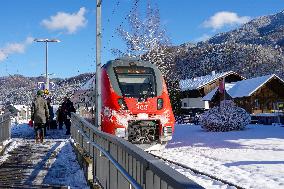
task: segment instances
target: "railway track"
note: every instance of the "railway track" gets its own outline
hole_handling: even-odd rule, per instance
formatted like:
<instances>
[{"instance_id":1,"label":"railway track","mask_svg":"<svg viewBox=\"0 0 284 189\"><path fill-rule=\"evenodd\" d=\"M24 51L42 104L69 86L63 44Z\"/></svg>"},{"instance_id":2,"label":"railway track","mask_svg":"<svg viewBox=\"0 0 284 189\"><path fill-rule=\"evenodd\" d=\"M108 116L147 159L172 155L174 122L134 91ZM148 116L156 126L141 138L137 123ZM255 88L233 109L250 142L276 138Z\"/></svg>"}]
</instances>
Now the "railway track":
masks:
<instances>
[{"instance_id":1,"label":"railway track","mask_svg":"<svg viewBox=\"0 0 284 189\"><path fill-rule=\"evenodd\" d=\"M231 187L234 187L238 189L246 189L238 184L232 183L226 180L215 176L201 171L183 164L170 160L154 154L153 151L160 151L162 147L163 148L166 146L157 144L153 145L149 144L139 144L137 146L150 154L156 158L161 160L163 161L172 167L176 167L181 168L184 170L189 170L186 172L191 172L189 173L194 174L197 176L204 176L210 179L210 180L220 182ZM155 145L159 145L157 146L155 148Z\"/></svg>"}]
</instances>

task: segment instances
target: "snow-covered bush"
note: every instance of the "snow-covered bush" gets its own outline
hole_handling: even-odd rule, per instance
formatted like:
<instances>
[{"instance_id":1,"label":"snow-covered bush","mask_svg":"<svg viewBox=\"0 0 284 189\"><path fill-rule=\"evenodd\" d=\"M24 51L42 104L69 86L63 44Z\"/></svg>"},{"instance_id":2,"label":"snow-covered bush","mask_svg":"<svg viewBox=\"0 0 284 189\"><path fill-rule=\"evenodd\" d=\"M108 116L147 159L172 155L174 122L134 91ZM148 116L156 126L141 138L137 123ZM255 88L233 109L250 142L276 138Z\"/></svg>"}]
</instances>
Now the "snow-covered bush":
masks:
<instances>
[{"instance_id":1,"label":"snow-covered bush","mask_svg":"<svg viewBox=\"0 0 284 189\"><path fill-rule=\"evenodd\" d=\"M250 115L243 109L239 107L235 106L234 102L233 101L225 100L227 101L222 101L220 106L216 106L205 112L201 115L199 120L202 128L208 131L221 132L219 131L223 132L235 130L241 130L245 128L245 126L249 124L251 119Z\"/></svg>"}]
</instances>

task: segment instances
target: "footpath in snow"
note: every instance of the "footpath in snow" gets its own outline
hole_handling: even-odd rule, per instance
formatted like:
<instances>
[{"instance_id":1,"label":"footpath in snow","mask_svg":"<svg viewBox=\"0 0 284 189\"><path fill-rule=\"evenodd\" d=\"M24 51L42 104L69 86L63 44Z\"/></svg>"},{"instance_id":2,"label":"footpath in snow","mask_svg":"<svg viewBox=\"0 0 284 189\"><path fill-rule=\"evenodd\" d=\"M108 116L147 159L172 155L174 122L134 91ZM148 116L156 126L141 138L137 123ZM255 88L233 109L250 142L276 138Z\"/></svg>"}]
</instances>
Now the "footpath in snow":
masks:
<instances>
[{"instance_id":1,"label":"footpath in snow","mask_svg":"<svg viewBox=\"0 0 284 189\"><path fill-rule=\"evenodd\" d=\"M218 132L205 132L200 126L192 125L176 125L175 132L173 138L166 147L152 153L175 162L178 162L182 164L213 176L224 179L243 188L256 189L277 189L284 188L284 127L277 126L249 125L244 131ZM206 188L232 188L231 186L227 186L202 176L197 176L179 167L172 167L201 185Z\"/></svg>"},{"instance_id":2,"label":"footpath in snow","mask_svg":"<svg viewBox=\"0 0 284 189\"><path fill-rule=\"evenodd\" d=\"M76 159L76 156L70 143L70 139L65 135L65 130L47 130L48 135L43 143L35 143L34 136L34 130L26 124L20 124L18 125L12 125L12 131L11 129L12 137L11 142L9 146L6 150L3 156L0 156L0 188L17 187L38 186L45 186L49 185L56 186L64 186L72 188L85 189L89 188L83 173Z\"/></svg>"}]
</instances>

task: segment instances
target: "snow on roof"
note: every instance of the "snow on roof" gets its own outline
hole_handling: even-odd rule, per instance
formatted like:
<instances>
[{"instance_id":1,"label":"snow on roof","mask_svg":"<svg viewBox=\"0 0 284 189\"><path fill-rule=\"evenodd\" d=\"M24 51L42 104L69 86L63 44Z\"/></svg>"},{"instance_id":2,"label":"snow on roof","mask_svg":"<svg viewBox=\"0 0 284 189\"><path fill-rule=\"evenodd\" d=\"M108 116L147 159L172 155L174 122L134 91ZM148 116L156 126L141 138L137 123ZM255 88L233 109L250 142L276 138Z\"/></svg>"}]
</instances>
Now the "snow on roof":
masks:
<instances>
[{"instance_id":1,"label":"snow on roof","mask_svg":"<svg viewBox=\"0 0 284 189\"><path fill-rule=\"evenodd\" d=\"M95 76L94 76L84 84L80 89L83 90L88 90L93 88L93 82L95 82Z\"/></svg>"},{"instance_id":2,"label":"snow on roof","mask_svg":"<svg viewBox=\"0 0 284 189\"><path fill-rule=\"evenodd\" d=\"M275 76L277 75L273 74L271 75L269 75L258 77L245 80L236 82L235 86L229 90L228 91L229 95L234 98L247 96L251 96L254 92L262 86L268 81Z\"/></svg>"},{"instance_id":3,"label":"snow on roof","mask_svg":"<svg viewBox=\"0 0 284 189\"><path fill-rule=\"evenodd\" d=\"M196 89L198 89L212 82L213 81L217 80L230 74L236 74L236 75L238 74L232 71L229 71L227 72L212 74L204 76L193 78L192 79L180 80L179 84L181 91Z\"/></svg>"},{"instance_id":4,"label":"snow on roof","mask_svg":"<svg viewBox=\"0 0 284 189\"><path fill-rule=\"evenodd\" d=\"M268 75L254 78L244 80L233 83L227 83L225 84L226 92L233 98L238 98L248 96L250 96L261 87L271 79L274 77L278 78L280 80L284 83L284 81L280 79L277 75L273 74L272 75ZM210 101L214 96L216 92L218 87L217 87L205 96L204 95L203 100L208 101Z\"/></svg>"},{"instance_id":5,"label":"snow on roof","mask_svg":"<svg viewBox=\"0 0 284 189\"><path fill-rule=\"evenodd\" d=\"M24 105L13 105L13 107L14 107L18 110L20 110L28 108L28 106Z\"/></svg>"},{"instance_id":6,"label":"snow on roof","mask_svg":"<svg viewBox=\"0 0 284 189\"><path fill-rule=\"evenodd\" d=\"M215 95L218 88L217 86L215 89L214 89L202 98L203 101L211 101L211 100L214 96Z\"/></svg>"}]
</instances>

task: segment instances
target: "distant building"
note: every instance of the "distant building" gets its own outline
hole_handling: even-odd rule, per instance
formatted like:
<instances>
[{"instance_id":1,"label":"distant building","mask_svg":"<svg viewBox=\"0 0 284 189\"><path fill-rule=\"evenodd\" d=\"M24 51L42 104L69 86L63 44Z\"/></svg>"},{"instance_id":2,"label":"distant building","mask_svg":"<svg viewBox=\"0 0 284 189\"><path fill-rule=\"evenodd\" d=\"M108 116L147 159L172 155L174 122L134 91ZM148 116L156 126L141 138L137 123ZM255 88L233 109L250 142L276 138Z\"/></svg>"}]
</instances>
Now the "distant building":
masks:
<instances>
[{"instance_id":1,"label":"distant building","mask_svg":"<svg viewBox=\"0 0 284 189\"><path fill-rule=\"evenodd\" d=\"M29 106L23 105L13 105L13 108L14 106L17 110L17 119L20 120L26 120L30 119L31 115L31 111Z\"/></svg>"},{"instance_id":2,"label":"distant building","mask_svg":"<svg viewBox=\"0 0 284 189\"><path fill-rule=\"evenodd\" d=\"M231 71L226 72L222 73L215 73L215 71L214 71L209 75L203 76L190 79L182 80L179 83L181 91L181 107L184 114L194 114L197 112L204 111L205 109L209 109L209 103L208 101L204 101L203 98L205 96L217 87L219 86L220 80L225 79L226 84L227 83L236 82L245 79L245 78L235 72Z\"/></svg>"},{"instance_id":3,"label":"distant building","mask_svg":"<svg viewBox=\"0 0 284 189\"><path fill-rule=\"evenodd\" d=\"M87 118L92 118L93 112L93 108L95 100L95 92L94 88L95 76L94 76L89 80L77 91L76 91L71 100L74 104L74 106L77 110L77 111L82 117Z\"/></svg>"}]
</instances>

